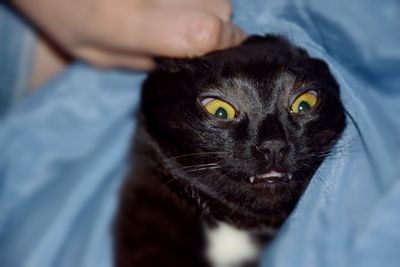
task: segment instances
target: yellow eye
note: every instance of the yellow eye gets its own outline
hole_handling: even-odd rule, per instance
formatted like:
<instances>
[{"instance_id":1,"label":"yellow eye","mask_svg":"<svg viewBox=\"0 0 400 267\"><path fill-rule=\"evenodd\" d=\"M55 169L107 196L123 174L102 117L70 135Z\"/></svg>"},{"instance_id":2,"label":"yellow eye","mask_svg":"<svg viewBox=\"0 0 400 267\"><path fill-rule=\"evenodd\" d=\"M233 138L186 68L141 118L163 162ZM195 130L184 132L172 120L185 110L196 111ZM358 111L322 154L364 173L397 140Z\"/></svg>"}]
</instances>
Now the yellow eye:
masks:
<instances>
[{"instance_id":1,"label":"yellow eye","mask_svg":"<svg viewBox=\"0 0 400 267\"><path fill-rule=\"evenodd\" d=\"M218 99L212 98L207 98L201 101L205 109L213 116L221 119L230 120L234 119L236 116L236 111L232 105L224 101Z\"/></svg>"},{"instance_id":2,"label":"yellow eye","mask_svg":"<svg viewBox=\"0 0 400 267\"><path fill-rule=\"evenodd\" d=\"M301 113L306 112L314 108L317 103L318 97L318 95L316 91L307 91L297 96L292 102L291 107L291 111L294 113Z\"/></svg>"}]
</instances>

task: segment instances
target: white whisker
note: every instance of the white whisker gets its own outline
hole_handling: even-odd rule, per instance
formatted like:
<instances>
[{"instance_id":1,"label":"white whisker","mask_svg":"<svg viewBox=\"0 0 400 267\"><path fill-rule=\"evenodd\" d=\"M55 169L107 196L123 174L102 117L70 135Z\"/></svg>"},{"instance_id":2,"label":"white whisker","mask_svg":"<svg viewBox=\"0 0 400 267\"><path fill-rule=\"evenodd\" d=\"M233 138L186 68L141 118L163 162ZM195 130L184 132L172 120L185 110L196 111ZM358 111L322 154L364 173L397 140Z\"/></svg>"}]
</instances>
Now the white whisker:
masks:
<instances>
[{"instance_id":1,"label":"white whisker","mask_svg":"<svg viewBox=\"0 0 400 267\"><path fill-rule=\"evenodd\" d=\"M174 160L181 158L193 156L214 155L212 154L219 156L221 154L226 154L230 153L225 151L222 151L218 152L201 152L185 154L173 157L172 157L165 159L165 161L169 161Z\"/></svg>"},{"instance_id":2,"label":"white whisker","mask_svg":"<svg viewBox=\"0 0 400 267\"><path fill-rule=\"evenodd\" d=\"M217 163L211 163L207 164L200 164L188 166L184 166L178 169L188 169L196 167L200 167L215 166L219 164Z\"/></svg>"},{"instance_id":3,"label":"white whisker","mask_svg":"<svg viewBox=\"0 0 400 267\"><path fill-rule=\"evenodd\" d=\"M222 167L218 165L219 166L213 166L209 167L201 168L190 170L186 171L189 172L193 172L207 170L209 170L218 169Z\"/></svg>"}]
</instances>

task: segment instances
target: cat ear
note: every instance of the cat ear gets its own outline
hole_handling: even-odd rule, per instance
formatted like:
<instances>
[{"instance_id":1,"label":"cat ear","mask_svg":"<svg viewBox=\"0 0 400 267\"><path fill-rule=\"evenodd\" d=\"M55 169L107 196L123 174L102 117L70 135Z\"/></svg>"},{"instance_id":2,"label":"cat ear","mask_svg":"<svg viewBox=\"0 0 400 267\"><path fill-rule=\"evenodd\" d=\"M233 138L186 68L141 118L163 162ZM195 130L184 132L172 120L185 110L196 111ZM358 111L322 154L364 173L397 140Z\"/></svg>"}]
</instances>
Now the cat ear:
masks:
<instances>
[{"instance_id":1,"label":"cat ear","mask_svg":"<svg viewBox=\"0 0 400 267\"><path fill-rule=\"evenodd\" d=\"M156 58L155 60L157 65L157 69L167 72L174 73L181 71L188 70L193 70L193 64L190 59L167 58Z\"/></svg>"},{"instance_id":2,"label":"cat ear","mask_svg":"<svg viewBox=\"0 0 400 267\"><path fill-rule=\"evenodd\" d=\"M302 56L308 57L309 55L306 50L302 49L303 48L294 47L291 43L286 37L282 35L270 34L266 34L264 35L251 35L243 42L244 46L246 44L264 44L268 46L274 46L282 48L286 48L290 50L293 50L293 52L297 53Z\"/></svg>"},{"instance_id":3,"label":"cat ear","mask_svg":"<svg viewBox=\"0 0 400 267\"><path fill-rule=\"evenodd\" d=\"M287 38L282 35L270 34L266 34L264 35L251 35L241 44L254 44L258 43L260 44L264 43L268 45L278 45L286 47L290 46L290 43Z\"/></svg>"},{"instance_id":4,"label":"cat ear","mask_svg":"<svg viewBox=\"0 0 400 267\"><path fill-rule=\"evenodd\" d=\"M246 44L263 43L267 41L267 40L266 36L256 35L251 35L245 39L242 44Z\"/></svg>"}]
</instances>

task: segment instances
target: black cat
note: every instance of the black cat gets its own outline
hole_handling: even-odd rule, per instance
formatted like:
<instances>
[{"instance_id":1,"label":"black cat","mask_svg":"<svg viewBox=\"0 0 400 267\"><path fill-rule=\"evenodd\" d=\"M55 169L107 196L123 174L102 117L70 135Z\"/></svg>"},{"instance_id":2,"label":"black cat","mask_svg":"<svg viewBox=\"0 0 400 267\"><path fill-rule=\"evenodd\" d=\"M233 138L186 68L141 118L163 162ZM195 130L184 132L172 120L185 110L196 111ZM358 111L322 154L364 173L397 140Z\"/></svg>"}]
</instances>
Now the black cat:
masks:
<instances>
[{"instance_id":1,"label":"black cat","mask_svg":"<svg viewBox=\"0 0 400 267\"><path fill-rule=\"evenodd\" d=\"M345 126L344 110L339 97L339 88L325 63L321 60L312 58L302 49L294 47L285 39L272 35L250 37L240 46L193 59L175 60L163 60L159 68L151 74L144 84L138 130L135 138L131 172L122 190L122 196L116 223L115 254L115 264L120 267L133 266L164 266L168 267L209 266L247 266L256 263L261 247L289 215L317 169L339 137Z\"/></svg>"}]
</instances>

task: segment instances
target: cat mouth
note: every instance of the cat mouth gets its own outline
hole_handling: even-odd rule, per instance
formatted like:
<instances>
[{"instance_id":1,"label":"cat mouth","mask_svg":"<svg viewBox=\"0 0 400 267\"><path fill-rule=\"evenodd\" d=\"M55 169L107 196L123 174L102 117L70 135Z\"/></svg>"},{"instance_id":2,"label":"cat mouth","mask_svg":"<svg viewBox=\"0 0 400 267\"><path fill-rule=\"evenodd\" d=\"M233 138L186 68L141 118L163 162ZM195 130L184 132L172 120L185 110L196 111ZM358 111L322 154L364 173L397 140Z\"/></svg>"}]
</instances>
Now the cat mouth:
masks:
<instances>
[{"instance_id":1,"label":"cat mouth","mask_svg":"<svg viewBox=\"0 0 400 267\"><path fill-rule=\"evenodd\" d=\"M259 174L249 177L249 182L252 184L256 184L265 183L270 184L283 183L287 183L291 181L292 179L292 174L288 173L286 173L274 170L272 170L267 173Z\"/></svg>"}]
</instances>

